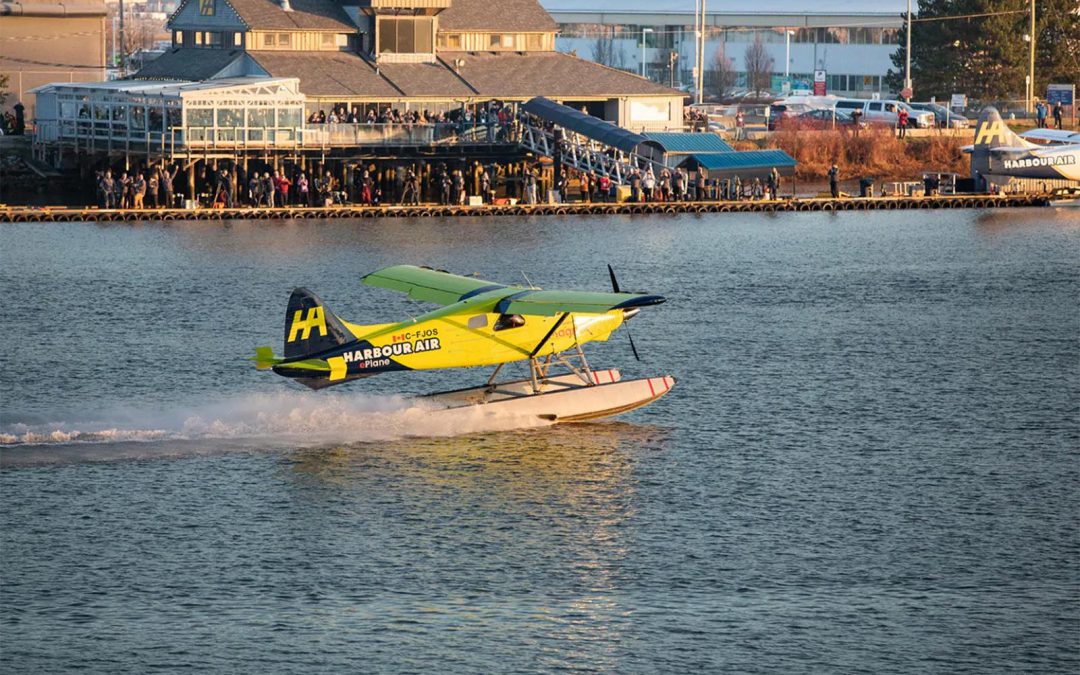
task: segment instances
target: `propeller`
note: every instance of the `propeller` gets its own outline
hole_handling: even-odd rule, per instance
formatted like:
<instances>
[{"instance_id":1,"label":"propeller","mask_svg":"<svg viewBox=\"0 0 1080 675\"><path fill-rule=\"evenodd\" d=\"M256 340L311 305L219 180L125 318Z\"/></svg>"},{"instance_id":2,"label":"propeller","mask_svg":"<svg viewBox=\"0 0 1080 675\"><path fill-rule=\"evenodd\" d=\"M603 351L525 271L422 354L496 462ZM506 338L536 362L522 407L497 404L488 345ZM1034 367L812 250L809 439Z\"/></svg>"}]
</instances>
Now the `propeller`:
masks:
<instances>
[{"instance_id":1,"label":"propeller","mask_svg":"<svg viewBox=\"0 0 1080 675\"><path fill-rule=\"evenodd\" d=\"M612 286L613 292L617 293L621 292L615 273L611 265L607 265ZM631 348L636 360L640 362L641 360L633 340L628 326L627 324L626 331ZM634 311L635 316L638 310L636 308ZM632 317L633 315L631 315L626 318Z\"/></svg>"}]
</instances>

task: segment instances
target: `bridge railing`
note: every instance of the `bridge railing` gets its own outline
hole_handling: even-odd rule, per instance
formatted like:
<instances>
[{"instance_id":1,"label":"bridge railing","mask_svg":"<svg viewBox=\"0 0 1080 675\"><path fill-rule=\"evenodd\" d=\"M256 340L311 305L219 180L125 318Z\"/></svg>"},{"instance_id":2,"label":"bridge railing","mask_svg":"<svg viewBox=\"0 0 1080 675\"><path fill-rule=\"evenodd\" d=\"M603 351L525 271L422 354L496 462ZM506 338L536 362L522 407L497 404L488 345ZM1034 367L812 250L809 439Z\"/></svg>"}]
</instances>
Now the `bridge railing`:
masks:
<instances>
[{"instance_id":1,"label":"bridge railing","mask_svg":"<svg viewBox=\"0 0 1080 675\"><path fill-rule=\"evenodd\" d=\"M657 176L665 166L648 157L632 152L628 153L577 133L563 129L561 141L556 139L554 131L527 118L521 125L521 145L537 154L553 158L560 151L563 164L588 173L607 176L612 182L622 185L628 184L635 168L643 172L651 167Z\"/></svg>"}]
</instances>

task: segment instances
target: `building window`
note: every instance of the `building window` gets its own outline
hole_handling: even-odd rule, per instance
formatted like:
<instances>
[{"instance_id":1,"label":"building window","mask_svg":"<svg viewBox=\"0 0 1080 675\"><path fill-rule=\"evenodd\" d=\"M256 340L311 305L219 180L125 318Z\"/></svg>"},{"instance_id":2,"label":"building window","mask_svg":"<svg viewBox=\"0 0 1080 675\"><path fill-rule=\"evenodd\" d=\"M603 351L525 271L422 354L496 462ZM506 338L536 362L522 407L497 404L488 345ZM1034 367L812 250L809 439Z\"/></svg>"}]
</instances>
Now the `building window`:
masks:
<instances>
[{"instance_id":1,"label":"building window","mask_svg":"<svg viewBox=\"0 0 1080 675\"><path fill-rule=\"evenodd\" d=\"M198 31L194 33L194 42L195 46L203 46L203 32Z\"/></svg>"},{"instance_id":2,"label":"building window","mask_svg":"<svg viewBox=\"0 0 1080 675\"><path fill-rule=\"evenodd\" d=\"M336 44L336 34L330 33L324 33L320 35L323 48L330 47L334 47Z\"/></svg>"},{"instance_id":3,"label":"building window","mask_svg":"<svg viewBox=\"0 0 1080 675\"><path fill-rule=\"evenodd\" d=\"M275 34L268 33L262 35L262 43L263 47L276 47L276 38Z\"/></svg>"},{"instance_id":4,"label":"building window","mask_svg":"<svg viewBox=\"0 0 1080 675\"><path fill-rule=\"evenodd\" d=\"M204 41L205 45L211 47L221 47L223 43L222 38L223 37L221 32L206 32Z\"/></svg>"},{"instance_id":5,"label":"building window","mask_svg":"<svg viewBox=\"0 0 1080 675\"><path fill-rule=\"evenodd\" d=\"M439 38L439 46L446 49L455 50L460 50L462 46L462 38L461 34L453 33L440 33Z\"/></svg>"},{"instance_id":6,"label":"building window","mask_svg":"<svg viewBox=\"0 0 1080 675\"><path fill-rule=\"evenodd\" d=\"M291 35L288 33L278 33L277 36L277 45L280 47L287 47L291 46Z\"/></svg>"},{"instance_id":7,"label":"building window","mask_svg":"<svg viewBox=\"0 0 1080 675\"><path fill-rule=\"evenodd\" d=\"M377 29L380 53L433 53L432 35L433 19L425 17L415 18L387 18L379 17Z\"/></svg>"},{"instance_id":8,"label":"building window","mask_svg":"<svg viewBox=\"0 0 1080 675\"><path fill-rule=\"evenodd\" d=\"M233 46L238 47L243 47L243 34L238 32L233 34Z\"/></svg>"},{"instance_id":9,"label":"building window","mask_svg":"<svg viewBox=\"0 0 1080 675\"><path fill-rule=\"evenodd\" d=\"M199 0L199 13L203 16L214 16L216 12L216 0Z\"/></svg>"},{"instance_id":10,"label":"building window","mask_svg":"<svg viewBox=\"0 0 1080 675\"><path fill-rule=\"evenodd\" d=\"M543 49L543 34L529 34L527 37L527 50L534 51Z\"/></svg>"}]
</instances>

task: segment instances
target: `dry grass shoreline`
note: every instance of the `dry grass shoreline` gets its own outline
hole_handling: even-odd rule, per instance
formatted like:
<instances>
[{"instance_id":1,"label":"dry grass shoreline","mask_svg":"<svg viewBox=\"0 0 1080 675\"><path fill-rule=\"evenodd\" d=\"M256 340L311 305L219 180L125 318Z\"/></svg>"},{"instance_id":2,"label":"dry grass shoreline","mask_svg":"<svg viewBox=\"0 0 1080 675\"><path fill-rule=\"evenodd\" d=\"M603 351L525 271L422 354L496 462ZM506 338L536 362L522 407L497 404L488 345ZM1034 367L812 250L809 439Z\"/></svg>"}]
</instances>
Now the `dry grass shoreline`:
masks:
<instances>
[{"instance_id":1,"label":"dry grass shoreline","mask_svg":"<svg viewBox=\"0 0 1080 675\"><path fill-rule=\"evenodd\" d=\"M969 170L969 158L960 149L971 140L952 136L930 136L902 139L897 138L890 128L866 128L856 136L846 130L780 130L760 143L744 140L735 144L737 150L746 150L764 148L780 148L797 160L797 178L801 180L824 179L832 165L836 163L842 175L866 177L878 180L918 180L925 171L955 172L966 175Z\"/></svg>"}]
</instances>

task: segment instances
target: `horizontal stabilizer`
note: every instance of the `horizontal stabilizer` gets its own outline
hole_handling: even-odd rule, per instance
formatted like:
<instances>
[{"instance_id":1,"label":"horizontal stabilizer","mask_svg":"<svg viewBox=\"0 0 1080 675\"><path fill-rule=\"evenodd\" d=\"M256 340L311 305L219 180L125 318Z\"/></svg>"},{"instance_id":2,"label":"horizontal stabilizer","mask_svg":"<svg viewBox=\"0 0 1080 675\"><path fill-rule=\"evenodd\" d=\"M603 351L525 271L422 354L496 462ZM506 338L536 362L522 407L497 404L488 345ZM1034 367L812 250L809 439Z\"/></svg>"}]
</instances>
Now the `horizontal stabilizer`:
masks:
<instances>
[{"instance_id":1,"label":"horizontal stabilizer","mask_svg":"<svg viewBox=\"0 0 1080 675\"><path fill-rule=\"evenodd\" d=\"M256 347L256 355L248 359L255 362L257 369L263 370L273 368L277 371L281 370L315 372L331 372L330 363L322 359L285 359L275 356L271 347Z\"/></svg>"},{"instance_id":2,"label":"horizontal stabilizer","mask_svg":"<svg viewBox=\"0 0 1080 675\"><path fill-rule=\"evenodd\" d=\"M281 362L282 359L276 357L273 353L272 347L266 346L260 346L255 348L255 356L249 359L254 361L257 369L262 370L268 369Z\"/></svg>"}]
</instances>

